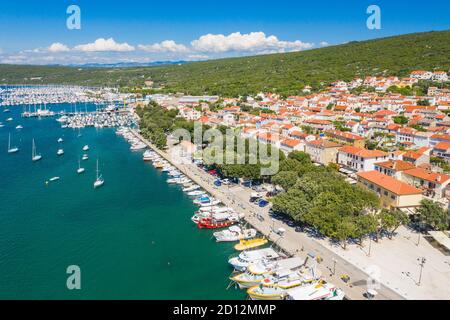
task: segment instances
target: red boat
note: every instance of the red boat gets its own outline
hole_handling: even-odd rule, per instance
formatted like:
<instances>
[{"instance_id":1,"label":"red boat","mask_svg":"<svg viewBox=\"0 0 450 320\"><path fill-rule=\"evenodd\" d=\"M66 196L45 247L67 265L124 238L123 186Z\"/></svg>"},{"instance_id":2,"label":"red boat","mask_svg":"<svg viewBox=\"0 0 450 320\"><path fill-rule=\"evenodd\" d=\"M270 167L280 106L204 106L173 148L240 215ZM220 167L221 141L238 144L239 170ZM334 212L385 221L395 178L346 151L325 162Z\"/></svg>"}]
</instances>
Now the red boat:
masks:
<instances>
[{"instance_id":1,"label":"red boat","mask_svg":"<svg viewBox=\"0 0 450 320\"><path fill-rule=\"evenodd\" d=\"M221 221L217 221L213 219L207 218L205 218L199 221L197 225L199 229L216 229L228 227L236 223L235 221L227 220Z\"/></svg>"}]
</instances>

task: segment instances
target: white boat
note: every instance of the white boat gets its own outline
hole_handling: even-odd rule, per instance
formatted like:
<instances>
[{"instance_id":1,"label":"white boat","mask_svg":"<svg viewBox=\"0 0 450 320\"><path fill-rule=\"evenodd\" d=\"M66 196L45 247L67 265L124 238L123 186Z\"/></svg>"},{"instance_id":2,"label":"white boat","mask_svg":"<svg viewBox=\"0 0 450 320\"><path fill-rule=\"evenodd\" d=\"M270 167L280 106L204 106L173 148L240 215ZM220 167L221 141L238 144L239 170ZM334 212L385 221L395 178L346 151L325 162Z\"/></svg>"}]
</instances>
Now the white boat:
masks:
<instances>
[{"instance_id":1,"label":"white boat","mask_svg":"<svg viewBox=\"0 0 450 320\"><path fill-rule=\"evenodd\" d=\"M211 201L207 203L200 203L199 205L202 207L211 207L216 206L222 203L220 202L222 201L216 200L212 200L214 201Z\"/></svg>"},{"instance_id":2,"label":"white boat","mask_svg":"<svg viewBox=\"0 0 450 320\"><path fill-rule=\"evenodd\" d=\"M334 285L323 281L321 281L305 286L298 287L291 289L287 290L286 295L286 300L301 300L305 301L316 300L343 300L345 297L345 293Z\"/></svg>"},{"instance_id":3,"label":"white boat","mask_svg":"<svg viewBox=\"0 0 450 320\"><path fill-rule=\"evenodd\" d=\"M15 129L19 130L23 129L23 126L21 125L19 125L15 127L17 128Z\"/></svg>"},{"instance_id":4,"label":"white boat","mask_svg":"<svg viewBox=\"0 0 450 320\"><path fill-rule=\"evenodd\" d=\"M85 151L89 151L89 149L90 149L88 145L85 145L82 150Z\"/></svg>"},{"instance_id":5,"label":"white boat","mask_svg":"<svg viewBox=\"0 0 450 320\"><path fill-rule=\"evenodd\" d=\"M197 191L192 191L187 193L188 196L206 196L206 192L201 190L195 190Z\"/></svg>"},{"instance_id":6,"label":"white boat","mask_svg":"<svg viewBox=\"0 0 450 320\"><path fill-rule=\"evenodd\" d=\"M82 158L83 161L85 161L89 159L89 156L86 154L84 154Z\"/></svg>"},{"instance_id":7,"label":"white boat","mask_svg":"<svg viewBox=\"0 0 450 320\"><path fill-rule=\"evenodd\" d=\"M294 257L281 260L273 261L262 260L254 264L250 264L245 272L231 277L230 279L238 284L240 288L248 288L259 285L266 277L277 272L284 270L293 270L297 269L301 267L305 264L305 260L299 257Z\"/></svg>"},{"instance_id":8,"label":"white boat","mask_svg":"<svg viewBox=\"0 0 450 320\"><path fill-rule=\"evenodd\" d=\"M60 177L54 177L48 180L51 182L54 182L60 180Z\"/></svg>"},{"instance_id":9,"label":"white boat","mask_svg":"<svg viewBox=\"0 0 450 320\"><path fill-rule=\"evenodd\" d=\"M19 150L19 148L15 147L11 147L11 134L9 134L8 145L8 153L10 154L17 153Z\"/></svg>"},{"instance_id":10,"label":"white boat","mask_svg":"<svg viewBox=\"0 0 450 320\"><path fill-rule=\"evenodd\" d=\"M304 267L294 271L290 270L282 270L270 275L263 280L260 285L251 288L246 291L252 300L284 300L287 294L287 290L299 287L307 286L320 280L320 274L316 270L316 263L312 267Z\"/></svg>"},{"instance_id":11,"label":"white boat","mask_svg":"<svg viewBox=\"0 0 450 320\"><path fill-rule=\"evenodd\" d=\"M62 143L65 141L61 138L59 138L58 141L58 143Z\"/></svg>"},{"instance_id":12,"label":"white boat","mask_svg":"<svg viewBox=\"0 0 450 320\"><path fill-rule=\"evenodd\" d=\"M234 269L242 272L246 270L249 265L256 263L263 260L272 260L279 259L280 255L272 248L266 248L257 250L249 251L245 251L240 253L239 255L228 260L228 262Z\"/></svg>"},{"instance_id":13,"label":"white boat","mask_svg":"<svg viewBox=\"0 0 450 320\"><path fill-rule=\"evenodd\" d=\"M5 120L8 122L12 122L13 120L13 118L9 118Z\"/></svg>"},{"instance_id":14,"label":"white boat","mask_svg":"<svg viewBox=\"0 0 450 320\"><path fill-rule=\"evenodd\" d=\"M32 161L35 162L40 161L42 159L42 155L41 155L36 152L36 148L35 141L33 138L32 143Z\"/></svg>"},{"instance_id":15,"label":"white boat","mask_svg":"<svg viewBox=\"0 0 450 320\"><path fill-rule=\"evenodd\" d=\"M60 156L64 155L64 150L63 149L59 149L57 152L57 155Z\"/></svg>"},{"instance_id":16,"label":"white boat","mask_svg":"<svg viewBox=\"0 0 450 320\"><path fill-rule=\"evenodd\" d=\"M213 233L213 235L216 239L217 242L232 242L241 240L245 240L256 237L257 231L254 229L243 229L238 226L232 226L227 229Z\"/></svg>"},{"instance_id":17,"label":"white boat","mask_svg":"<svg viewBox=\"0 0 450 320\"><path fill-rule=\"evenodd\" d=\"M187 187L182 189L183 192L190 192L195 191L201 188L199 187L201 186L195 185L191 185L193 186Z\"/></svg>"},{"instance_id":18,"label":"white boat","mask_svg":"<svg viewBox=\"0 0 450 320\"><path fill-rule=\"evenodd\" d=\"M104 180L100 174L99 175L98 160L97 158L97 162L96 177L96 181L94 183L94 188L98 188L104 185Z\"/></svg>"},{"instance_id":19,"label":"white boat","mask_svg":"<svg viewBox=\"0 0 450 320\"><path fill-rule=\"evenodd\" d=\"M78 161L79 165L77 171L78 174L81 174L85 172L85 168L82 168L81 166L81 162L80 160Z\"/></svg>"}]
</instances>

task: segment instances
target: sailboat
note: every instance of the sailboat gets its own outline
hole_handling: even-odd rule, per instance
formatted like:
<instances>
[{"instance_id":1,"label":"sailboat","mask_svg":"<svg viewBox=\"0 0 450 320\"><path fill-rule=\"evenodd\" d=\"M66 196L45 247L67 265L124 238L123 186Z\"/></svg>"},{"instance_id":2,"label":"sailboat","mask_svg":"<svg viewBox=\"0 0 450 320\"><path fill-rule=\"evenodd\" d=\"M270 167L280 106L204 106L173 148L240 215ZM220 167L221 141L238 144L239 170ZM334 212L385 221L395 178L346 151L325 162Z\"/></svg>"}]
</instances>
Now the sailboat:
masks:
<instances>
[{"instance_id":1,"label":"sailboat","mask_svg":"<svg viewBox=\"0 0 450 320\"><path fill-rule=\"evenodd\" d=\"M41 155L36 153L36 150L35 141L33 138L32 153L32 161L35 162L36 162L42 159L42 156Z\"/></svg>"},{"instance_id":2,"label":"sailboat","mask_svg":"<svg viewBox=\"0 0 450 320\"><path fill-rule=\"evenodd\" d=\"M77 171L78 174L81 174L85 172L85 168L82 168L81 166L81 162L79 159L78 164L79 162L79 167Z\"/></svg>"},{"instance_id":3,"label":"sailboat","mask_svg":"<svg viewBox=\"0 0 450 320\"><path fill-rule=\"evenodd\" d=\"M11 134L9 134L8 149L8 153L11 154L16 153L20 150L16 147L11 148Z\"/></svg>"},{"instance_id":4,"label":"sailboat","mask_svg":"<svg viewBox=\"0 0 450 320\"><path fill-rule=\"evenodd\" d=\"M104 181L101 175L99 175L98 160L97 158L97 162L96 177L97 177L95 182L94 183L94 188L98 188L104 185Z\"/></svg>"}]
</instances>

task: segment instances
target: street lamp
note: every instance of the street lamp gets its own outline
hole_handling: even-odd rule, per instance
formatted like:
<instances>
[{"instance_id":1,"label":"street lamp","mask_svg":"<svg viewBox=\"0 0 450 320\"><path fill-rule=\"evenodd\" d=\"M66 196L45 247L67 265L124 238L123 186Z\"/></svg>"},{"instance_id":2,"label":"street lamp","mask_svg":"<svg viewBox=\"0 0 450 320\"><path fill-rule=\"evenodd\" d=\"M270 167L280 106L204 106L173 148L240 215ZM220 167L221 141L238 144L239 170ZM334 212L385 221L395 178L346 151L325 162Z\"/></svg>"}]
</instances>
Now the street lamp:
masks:
<instances>
[{"instance_id":1,"label":"street lamp","mask_svg":"<svg viewBox=\"0 0 450 320\"><path fill-rule=\"evenodd\" d=\"M370 234L369 236L369 246L368 257L372 256L371 255L372 240L372 238Z\"/></svg>"},{"instance_id":2,"label":"street lamp","mask_svg":"<svg viewBox=\"0 0 450 320\"><path fill-rule=\"evenodd\" d=\"M419 262L420 270L419 280L417 285L420 286L421 284L423 268L424 268L426 262L426 258L422 257L421 257L416 260Z\"/></svg>"}]
</instances>

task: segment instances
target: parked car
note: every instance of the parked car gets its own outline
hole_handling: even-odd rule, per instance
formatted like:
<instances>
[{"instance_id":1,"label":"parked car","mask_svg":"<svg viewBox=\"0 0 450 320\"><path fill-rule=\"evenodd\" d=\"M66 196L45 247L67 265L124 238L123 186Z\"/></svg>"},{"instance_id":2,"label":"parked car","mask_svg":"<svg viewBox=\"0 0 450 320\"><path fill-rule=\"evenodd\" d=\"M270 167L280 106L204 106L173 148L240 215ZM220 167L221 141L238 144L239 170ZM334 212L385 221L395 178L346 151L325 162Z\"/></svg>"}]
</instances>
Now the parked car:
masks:
<instances>
[{"instance_id":1,"label":"parked car","mask_svg":"<svg viewBox=\"0 0 450 320\"><path fill-rule=\"evenodd\" d=\"M269 202L265 200L260 200L258 203L259 207L263 208L269 205Z\"/></svg>"}]
</instances>

